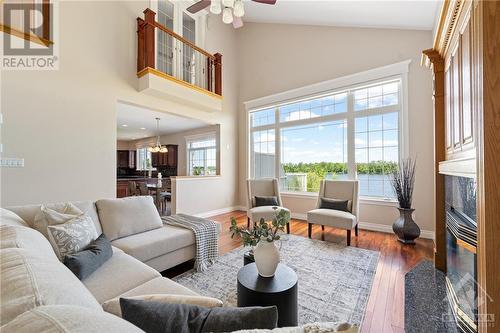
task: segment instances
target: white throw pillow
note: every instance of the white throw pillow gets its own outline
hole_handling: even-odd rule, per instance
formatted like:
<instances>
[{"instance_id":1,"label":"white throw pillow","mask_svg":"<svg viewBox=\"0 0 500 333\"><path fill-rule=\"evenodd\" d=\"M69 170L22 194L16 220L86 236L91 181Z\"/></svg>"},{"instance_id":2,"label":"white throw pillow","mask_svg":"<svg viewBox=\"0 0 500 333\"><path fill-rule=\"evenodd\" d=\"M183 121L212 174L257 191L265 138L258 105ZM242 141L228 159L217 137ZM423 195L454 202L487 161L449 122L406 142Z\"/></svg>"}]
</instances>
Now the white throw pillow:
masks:
<instances>
[{"instance_id":1,"label":"white throw pillow","mask_svg":"<svg viewBox=\"0 0 500 333\"><path fill-rule=\"evenodd\" d=\"M93 241L98 237L96 229L90 216L84 214L74 218L63 224L51 225L47 227L50 242L58 258L62 261L66 255L73 254L83 250Z\"/></svg>"},{"instance_id":2,"label":"white throw pillow","mask_svg":"<svg viewBox=\"0 0 500 333\"><path fill-rule=\"evenodd\" d=\"M161 228L163 224L159 214L151 196L134 196L117 199L104 199L96 202L97 209L103 232L110 241L120 238L140 233L154 229Z\"/></svg>"},{"instance_id":3,"label":"white throw pillow","mask_svg":"<svg viewBox=\"0 0 500 333\"><path fill-rule=\"evenodd\" d=\"M43 234L47 239L48 237L47 227L50 225L55 225L64 223L84 213L72 203L64 203L62 204L54 204L49 207L45 205L41 205L40 210L35 217L33 223L33 228L37 230Z\"/></svg>"},{"instance_id":4,"label":"white throw pillow","mask_svg":"<svg viewBox=\"0 0 500 333\"><path fill-rule=\"evenodd\" d=\"M137 300L153 301L157 302L175 304L187 304L200 306L212 308L215 307L222 307L224 303L220 300L215 298L202 296L179 295L171 294L153 294L149 295L134 296L128 297L126 296L122 298ZM121 312L120 302L119 301L120 297L118 297L107 301L102 304L103 309L107 312L115 315L121 317L122 313Z\"/></svg>"}]
</instances>

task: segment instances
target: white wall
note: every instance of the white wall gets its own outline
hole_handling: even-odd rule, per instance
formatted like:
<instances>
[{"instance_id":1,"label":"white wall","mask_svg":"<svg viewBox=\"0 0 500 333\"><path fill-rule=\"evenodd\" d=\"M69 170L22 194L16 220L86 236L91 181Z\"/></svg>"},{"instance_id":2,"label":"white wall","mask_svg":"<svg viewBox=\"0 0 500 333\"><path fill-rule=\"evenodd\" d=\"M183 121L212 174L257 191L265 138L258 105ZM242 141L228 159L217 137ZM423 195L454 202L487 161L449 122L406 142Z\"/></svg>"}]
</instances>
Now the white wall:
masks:
<instances>
[{"instance_id":1,"label":"white wall","mask_svg":"<svg viewBox=\"0 0 500 333\"><path fill-rule=\"evenodd\" d=\"M218 191L209 193L214 210L233 205L237 186L237 81L237 60L234 28L221 23L219 18L209 19L206 46L208 52L219 52L223 54L223 111L219 113L209 113L139 93L136 89L136 54L137 35L136 19L148 5L150 1L80 1L82 2L60 2L60 69L56 71L18 71L2 72L1 105L4 122L2 129L3 156L25 158L25 168L1 169L1 206L58 201L96 199L116 196L116 114L117 100L136 104L147 108L196 118L221 125L222 162L225 166L221 176L216 180Z\"/></svg>"},{"instance_id":2,"label":"white wall","mask_svg":"<svg viewBox=\"0 0 500 333\"><path fill-rule=\"evenodd\" d=\"M379 29L346 28L269 24L256 24L246 23L244 27L238 31L238 45L242 64L239 83L240 109L240 150L239 183L240 203L245 204L245 185L244 181L247 176L247 152L245 128L246 114L242 104L243 102L316 83L406 60L411 59L409 75L409 155L418 157L414 206L416 210L414 217L422 229L431 232L425 234L431 236L434 229L433 198L433 180L432 79L430 70L420 66L421 51L432 45L431 31L414 31ZM367 225L378 224L381 229L390 230L390 226L399 213L393 206L362 204L360 220ZM290 208L295 215L300 217L315 206L316 198L283 197L284 205Z\"/></svg>"}]
</instances>

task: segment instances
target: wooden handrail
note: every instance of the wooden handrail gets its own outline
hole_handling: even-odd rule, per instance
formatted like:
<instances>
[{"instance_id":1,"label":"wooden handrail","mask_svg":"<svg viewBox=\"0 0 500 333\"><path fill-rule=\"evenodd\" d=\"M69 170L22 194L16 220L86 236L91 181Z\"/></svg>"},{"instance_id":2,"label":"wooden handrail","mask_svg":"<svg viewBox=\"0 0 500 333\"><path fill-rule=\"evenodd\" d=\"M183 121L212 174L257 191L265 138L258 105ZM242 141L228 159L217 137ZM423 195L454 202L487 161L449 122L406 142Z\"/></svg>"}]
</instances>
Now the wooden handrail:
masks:
<instances>
[{"instance_id":1,"label":"wooden handrail","mask_svg":"<svg viewBox=\"0 0 500 333\"><path fill-rule=\"evenodd\" d=\"M208 57L213 60L215 59L214 55L211 54L199 47L195 45L195 44L181 36L167 28L155 21L155 22L154 26L158 28L168 34L182 42L184 44L186 44L197 51ZM147 21L146 24L148 24Z\"/></svg>"},{"instance_id":2,"label":"wooden handrail","mask_svg":"<svg viewBox=\"0 0 500 333\"><path fill-rule=\"evenodd\" d=\"M183 44L188 46L202 55L206 57L207 70L205 74L205 78L206 88L200 87L222 97L222 56L219 52L213 55L171 30L156 21L155 17L156 13L148 8L144 12L144 19L137 18L138 51L137 62L137 73L141 72L146 68L156 69L156 60L155 29L158 29L174 38ZM168 75L172 75L172 73L164 73Z\"/></svg>"}]
</instances>

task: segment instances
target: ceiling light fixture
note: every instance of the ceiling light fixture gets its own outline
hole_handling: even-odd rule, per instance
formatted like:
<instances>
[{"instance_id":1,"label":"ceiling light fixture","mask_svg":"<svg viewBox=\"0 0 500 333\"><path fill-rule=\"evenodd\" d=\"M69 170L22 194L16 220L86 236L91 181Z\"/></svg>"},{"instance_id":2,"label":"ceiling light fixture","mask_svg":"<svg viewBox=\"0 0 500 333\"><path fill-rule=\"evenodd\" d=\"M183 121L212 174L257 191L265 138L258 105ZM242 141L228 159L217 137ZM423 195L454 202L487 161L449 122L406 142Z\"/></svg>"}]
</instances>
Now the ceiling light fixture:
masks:
<instances>
[{"instance_id":1,"label":"ceiling light fixture","mask_svg":"<svg viewBox=\"0 0 500 333\"><path fill-rule=\"evenodd\" d=\"M244 13L244 8L243 1L241 0L236 0L234 4L233 13L234 16L236 17L240 17L240 18L244 16L245 12Z\"/></svg>"},{"instance_id":2,"label":"ceiling light fixture","mask_svg":"<svg viewBox=\"0 0 500 333\"><path fill-rule=\"evenodd\" d=\"M231 8L227 7L225 7L223 11L223 15L222 19L225 24L231 24L233 21L233 17Z\"/></svg>"},{"instance_id":3,"label":"ceiling light fixture","mask_svg":"<svg viewBox=\"0 0 500 333\"><path fill-rule=\"evenodd\" d=\"M127 124L123 124L120 126L124 127L128 127L128 125Z\"/></svg>"},{"instance_id":4,"label":"ceiling light fixture","mask_svg":"<svg viewBox=\"0 0 500 333\"><path fill-rule=\"evenodd\" d=\"M221 13L222 11L221 0L212 0L210 6L210 12L217 15Z\"/></svg>"},{"instance_id":5,"label":"ceiling light fixture","mask_svg":"<svg viewBox=\"0 0 500 333\"><path fill-rule=\"evenodd\" d=\"M160 144L160 133L159 126L160 118L155 118L157 123L157 136L156 145L152 147L149 147L148 150L153 153L167 153L168 151L168 149Z\"/></svg>"},{"instance_id":6,"label":"ceiling light fixture","mask_svg":"<svg viewBox=\"0 0 500 333\"><path fill-rule=\"evenodd\" d=\"M146 130L147 129L143 127L139 128L142 130Z\"/></svg>"}]
</instances>

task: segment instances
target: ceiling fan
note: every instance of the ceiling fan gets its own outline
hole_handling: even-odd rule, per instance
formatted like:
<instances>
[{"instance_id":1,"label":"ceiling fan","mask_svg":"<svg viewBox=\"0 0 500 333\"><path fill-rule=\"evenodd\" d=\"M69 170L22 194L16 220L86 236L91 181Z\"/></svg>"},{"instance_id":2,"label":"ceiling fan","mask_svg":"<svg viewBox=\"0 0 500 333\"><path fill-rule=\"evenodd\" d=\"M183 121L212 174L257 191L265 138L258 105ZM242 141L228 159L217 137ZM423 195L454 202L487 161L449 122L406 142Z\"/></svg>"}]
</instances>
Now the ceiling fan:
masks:
<instances>
[{"instance_id":1,"label":"ceiling fan","mask_svg":"<svg viewBox=\"0 0 500 333\"><path fill-rule=\"evenodd\" d=\"M193 14L198 12L210 6L210 12L214 14L218 14L222 13L222 19L224 23L228 24L232 23L234 28L239 28L243 26L242 18L244 15L244 9L243 0L201 0L187 8L187 11ZM274 5L277 0L251 0L256 2L265 4Z\"/></svg>"}]
</instances>

